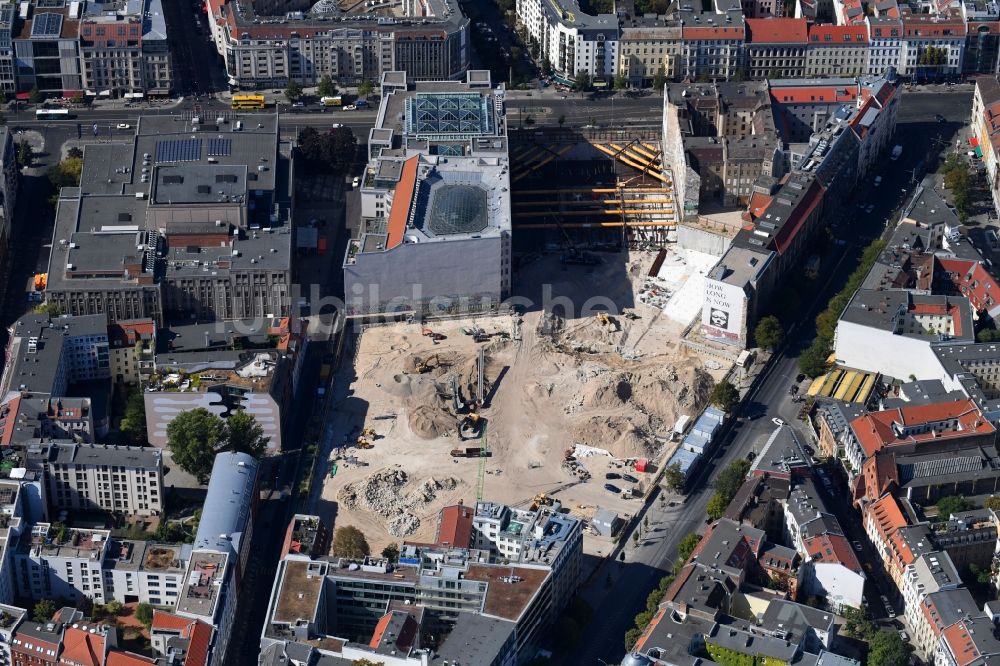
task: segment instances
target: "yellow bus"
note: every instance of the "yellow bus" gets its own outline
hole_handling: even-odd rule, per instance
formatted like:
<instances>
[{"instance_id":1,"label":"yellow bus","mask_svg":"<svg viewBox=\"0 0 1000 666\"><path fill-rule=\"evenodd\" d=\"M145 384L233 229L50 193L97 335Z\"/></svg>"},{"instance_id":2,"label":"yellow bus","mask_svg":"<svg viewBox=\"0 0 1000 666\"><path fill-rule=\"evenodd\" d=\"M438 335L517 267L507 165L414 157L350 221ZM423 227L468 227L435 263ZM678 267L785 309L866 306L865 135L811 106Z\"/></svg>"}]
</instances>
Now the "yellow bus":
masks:
<instances>
[{"instance_id":1,"label":"yellow bus","mask_svg":"<svg viewBox=\"0 0 1000 666\"><path fill-rule=\"evenodd\" d=\"M265 99L264 95L254 94L246 94L244 95L234 95L232 100L231 107L234 110L257 109L263 109L265 106Z\"/></svg>"}]
</instances>

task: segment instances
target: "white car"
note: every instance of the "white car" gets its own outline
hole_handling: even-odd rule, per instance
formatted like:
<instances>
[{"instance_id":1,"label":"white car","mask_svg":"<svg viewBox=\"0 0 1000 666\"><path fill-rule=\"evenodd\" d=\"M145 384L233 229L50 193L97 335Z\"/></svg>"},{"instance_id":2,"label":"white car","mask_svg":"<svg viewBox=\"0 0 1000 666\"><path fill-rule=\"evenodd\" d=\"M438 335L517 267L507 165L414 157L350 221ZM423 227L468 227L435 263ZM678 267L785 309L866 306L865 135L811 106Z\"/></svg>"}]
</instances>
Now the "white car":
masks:
<instances>
[{"instance_id":1,"label":"white car","mask_svg":"<svg viewBox=\"0 0 1000 666\"><path fill-rule=\"evenodd\" d=\"M357 106L353 104L351 104L343 107L342 107L344 111L352 111L357 110Z\"/></svg>"},{"instance_id":2,"label":"white car","mask_svg":"<svg viewBox=\"0 0 1000 666\"><path fill-rule=\"evenodd\" d=\"M126 123L120 123L117 125L117 129L122 130L127 130L131 128L130 124Z\"/></svg>"},{"instance_id":3,"label":"white car","mask_svg":"<svg viewBox=\"0 0 1000 666\"><path fill-rule=\"evenodd\" d=\"M357 188L359 186L360 182L360 178L359 176L355 176L352 181L352 186L353 188Z\"/></svg>"},{"instance_id":4,"label":"white car","mask_svg":"<svg viewBox=\"0 0 1000 666\"><path fill-rule=\"evenodd\" d=\"M339 123L333 123L332 125L332 129L338 129L343 127L343 124Z\"/></svg>"},{"instance_id":5,"label":"white car","mask_svg":"<svg viewBox=\"0 0 1000 666\"><path fill-rule=\"evenodd\" d=\"M772 422L777 426L784 426L785 422L781 419L777 417L773 417L775 418L772 418Z\"/></svg>"}]
</instances>

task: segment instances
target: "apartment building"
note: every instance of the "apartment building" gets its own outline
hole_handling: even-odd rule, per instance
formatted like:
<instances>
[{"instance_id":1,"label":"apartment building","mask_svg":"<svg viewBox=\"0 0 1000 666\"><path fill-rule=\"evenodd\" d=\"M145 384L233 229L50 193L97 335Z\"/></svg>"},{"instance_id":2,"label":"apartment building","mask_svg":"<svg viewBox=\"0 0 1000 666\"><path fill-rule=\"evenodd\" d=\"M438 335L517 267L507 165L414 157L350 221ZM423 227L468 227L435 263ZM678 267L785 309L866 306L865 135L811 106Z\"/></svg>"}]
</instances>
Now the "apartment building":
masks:
<instances>
[{"instance_id":1,"label":"apartment building","mask_svg":"<svg viewBox=\"0 0 1000 666\"><path fill-rule=\"evenodd\" d=\"M532 654L542 636L571 597L577 583L582 544L582 523L559 512L559 505L526 512L490 502L481 502L473 509L459 505L442 509L436 544L404 543L398 565L371 558L355 563L287 554L279 564L261 640L262 654L289 654L303 650L322 656L358 659L394 654L399 665L419 664L429 658L466 663L507 665ZM419 639L396 640L407 634L426 635L418 628L437 626L438 639L426 645ZM398 622L410 627L404 631L392 629ZM322 611L336 598L333 613Z\"/></svg>"},{"instance_id":2,"label":"apartment building","mask_svg":"<svg viewBox=\"0 0 1000 666\"><path fill-rule=\"evenodd\" d=\"M746 19L748 38L746 50L749 77L755 79L799 79L806 75L806 51L809 40L808 33L808 25L805 19L787 18Z\"/></svg>"},{"instance_id":3,"label":"apartment building","mask_svg":"<svg viewBox=\"0 0 1000 666\"><path fill-rule=\"evenodd\" d=\"M184 585L190 550L186 545L159 543L148 541L113 540L108 549L108 556L103 565L104 590L107 597L117 599L123 603L148 603L157 607L175 608L178 604L180 592Z\"/></svg>"},{"instance_id":4,"label":"apartment building","mask_svg":"<svg viewBox=\"0 0 1000 666\"><path fill-rule=\"evenodd\" d=\"M925 14L906 11L902 12L903 40L898 69L898 73L903 76L910 76L918 80L935 79L959 74L963 71L966 36L966 24L958 10L951 9L937 14Z\"/></svg>"},{"instance_id":5,"label":"apartment building","mask_svg":"<svg viewBox=\"0 0 1000 666\"><path fill-rule=\"evenodd\" d=\"M899 68L901 56L903 49L903 25L897 11L894 15L870 16L866 17L869 35L869 50L866 73L871 75L882 76L886 75L890 68Z\"/></svg>"},{"instance_id":6,"label":"apartment building","mask_svg":"<svg viewBox=\"0 0 1000 666\"><path fill-rule=\"evenodd\" d=\"M159 515L163 509L162 456L160 449L94 444L83 445L66 441L38 441L26 444L26 468L39 472L44 480L45 498L49 507L58 510L91 511L96 510L129 515L146 516Z\"/></svg>"},{"instance_id":7,"label":"apartment building","mask_svg":"<svg viewBox=\"0 0 1000 666\"><path fill-rule=\"evenodd\" d=\"M7 127L3 125L0 129L0 265L9 265L10 258L13 218L17 198L20 179L20 172L17 163L13 136ZM0 22L2 19L3 7L0 7ZM0 62L2 62L2 55L0 55Z\"/></svg>"},{"instance_id":8,"label":"apartment building","mask_svg":"<svg viewBox=\"0 0 1000 666\"><path fill-rule=\"evenodd\" d=\"M745 47L745 30L742 14L735 11L727 13L716 13L712 12L694 13L682 12L683 27L682 32L683 42L677 76L691 80L729 80L744 71Z\"/></svg>"},{"instance_id":9,"label":"apartment building","mask_svg":"<svg viewBox=\"0 0 1000 666\"><path fill-rule=\"evenodd\" d=\"M612 80L618 68L619 44L619 21L615 14L590 15L583 12L577 0L560 0L554 3L547 0L518 0L516 4L517 17L529 35L539 46L539 59L549 61L555 76L565 82L571 83L579 72L585 72L594 78L604 81Z\"/></svg>"},{"instance_id":10,"label":"apartment building","mask_svg":"<svg viewBox=\"0 0 1000 666\"><path fill-rule=\"evenodd\" d=\"M78 25L82 81L85 89L96 95L139 93L151 95L167 95L172 87L173 75L162 0L117 0L113 2L87 3Z\"/></svg>"},{"instance_id":11,"label":"apartment building","mask_svg":"<svg viewBox=\"0 0 1000 666\"><path fill-rule=\"evenodd\" d=\"M977 77L973 100L971 126L978 146L982 154L982 161L986 169L988 183L995 208L1000 210L1000 83L995 75Z\"/></svg>"},{"instance_id":12,"label":"apartment building","mask_svg":"<svg viewBox=\"0 0 1000 666\"><path fill-rule=\"evenodd\" d=\"M114 383L135 384L144 383L152 374L155 368L153 358L156 347L156 324L151 318L134 320L120 320L109 324L108 329L111 360L111 375Z\"/></svg>"},{"instance_id":13,"label":"apartment building","mask_svg":"<svg viewBox=\"0 0 1000 666\"><path fill-rule=\"evenodd\" d=\"M901 592L906 622L914 631L913 643L922 657L926 659L932 655L937 645L936 637L924 613L924 602L928 596L941 591L956 590L963 586L959 573L946 552L937 551L921 555L905 567Z\"/></svg>"},{"instance_id":14,"label":"apartment building","mask_svg":"<svg viewBox=\"0 0 1000 666\"><path fill-rule=\"evenodd\" d=\"M109 321L151 319L160 327L166 319L205 321L281 317L290 313L291 216L290 143L280 140L274 115L261 115L230 121L227 112L215 118L186 117L181 123L168 116L146 116L139 119L135 138L128 144L93 144L86 147L80 187L63 190L57 208L55 235L48 272L47 299L71 314L104 314Z\"/></svg>"},{"instance_id":15,"label":"apartment building","mask_svg":"<svg viewBox=\"0 0 1000 666\"><path fill-rule=\"evenodd\" d=\"M619 14L619 32L617 74L625 78L630 87L647 87L652 85L654 77L661 71L669 79L677 78L678 66L682 51L682 28L679 22L663 16L649 17L624 17Z\"/></svg>"},{"instance_id":16,"label":"apartment building","mask_svg":"<svg viewBox=\"0 0 1000 666\"><path fill-rule=\"evenodd\" d=\"M860 75L868 70L867 60L869 49L868 30L865 25L844 25L814 24L809 27L805 63L805 77L826 76L843 77Z\"/></svg>"},{"instance_id":17,"label":"apartment building","mask_svg":"<svg viewBox=\"0 0 1000 666\"><path fill-rule=\"evenodd\" d=\"M75 600L85 597L102 604L111 599L105 596L103 568L111 533L106 530L88 530L53 526L47 522L36 522L18 541L13 558L13 569L11 573L17 593L21 598L35 599L52 598Z\"/></svg>"},{"instance_id":18,"label":"apartment building","mask_svg":"<svg viewBox=\"0 0 1000 666\"><path fill-rule=\"evenodd\" d=\"M454 0L386 4L374 10L360 3L351 7L345 16L333 3L320 2L307 11L289 11L288 4L238 3L213 0L207 4L213 40L225 64L230 85L249 89L279 87L292 80L306 86L316 85L322 77L327 75L344 84L355 84L363 80L377 81L385 71L405 70L413 80L444 80L462 77L470 64L469 21Z\"/></svg>"},{"instance_id":19,"label":"apartment building","mask_svg":"<svg viewBox=\"0 0 1000 666\"><path fill-rule=\"evenodd\" d=\"M1000 654L1000 635L995 619L990 615L977 615L973 617L964 618L947 627L942 632L934 656L934 666L959 666L968 661L968 655L976 655L976 660L986 661L996 659Z\"/></svg>"}]
</instances>

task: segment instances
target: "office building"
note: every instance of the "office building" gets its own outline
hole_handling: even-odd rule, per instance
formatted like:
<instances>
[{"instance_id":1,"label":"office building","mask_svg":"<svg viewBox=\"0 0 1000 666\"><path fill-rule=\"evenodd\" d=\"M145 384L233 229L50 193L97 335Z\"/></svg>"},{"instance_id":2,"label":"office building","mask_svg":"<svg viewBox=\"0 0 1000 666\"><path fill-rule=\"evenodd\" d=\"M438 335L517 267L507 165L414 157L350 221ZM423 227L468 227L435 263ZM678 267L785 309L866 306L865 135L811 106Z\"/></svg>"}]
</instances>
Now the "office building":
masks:
<instances>
[{"instance_id":1,"label":"office building","mask_svg":"<svg viewBox=\"0 0 1000 666\"><path fill-rule=\"evenodd\" d=\"M349 242L343 265L348 316L410 311L425 315L465 312L494 311L510 292L511 266L510 177L503 87L492 89L489 71L469 71L464 82L407 83L404 72L389 72L383 77L381 104L375 126L369 133L370 158L361 187L362 226L358 237Z\"/></svg>"}]
</instances>

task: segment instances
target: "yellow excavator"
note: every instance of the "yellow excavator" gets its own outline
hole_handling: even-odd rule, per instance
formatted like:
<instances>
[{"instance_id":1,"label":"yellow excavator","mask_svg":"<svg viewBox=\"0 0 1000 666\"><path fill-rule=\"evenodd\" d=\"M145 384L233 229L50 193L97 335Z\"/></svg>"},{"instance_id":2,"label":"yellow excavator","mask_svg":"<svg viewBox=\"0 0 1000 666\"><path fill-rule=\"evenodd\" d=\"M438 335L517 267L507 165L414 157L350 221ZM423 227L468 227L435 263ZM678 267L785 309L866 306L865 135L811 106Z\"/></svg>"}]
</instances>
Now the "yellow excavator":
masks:
<instances>
[{"instance_id":1,"label":"yellow excavator","mask_svg":"<svg viewBox=\"0 0 1000 666\"><path fill-rule=\"evenodd\" d=\"M544 493L539 493L533 498L530 510L534 511L543 506L548 506L553 503L553 499L549 497Z\"/></svg>"},{"instance_id":2,"label":"yellow excavator","mask_svg":"<svg viewBox=\"0 0 1000 666\"><path fill-rule=\"evenodd\" d=\"M365 438L371 438L372 441L378 438L378 436L376 432L373 428L369 427L364 427L361 432L361 436Z\"/></svg>"},{"instance_id":3,"label":"yellow excavator","mask_svg":"<svg viewBox=\"0 0 1000 666\"><path fill-rule=\"evenodd\" d=\"M356 448L364 450L373 448L372 444L368 440L368 439L363 436L358 436L356 443Z\"/></svg>"},{"instance_id":4,"label":"yellow excavator","mask_svg":"<svg viewBox=\"0 0 1000 666\"><path fill-rule=\"evenodd\" d=\"M414 358L414 371L421 374L429 371L435 368L439 360L439 358L437 354L430 356L427 360L422 360L418 358Z\"/></svg>"}]
</instances>

